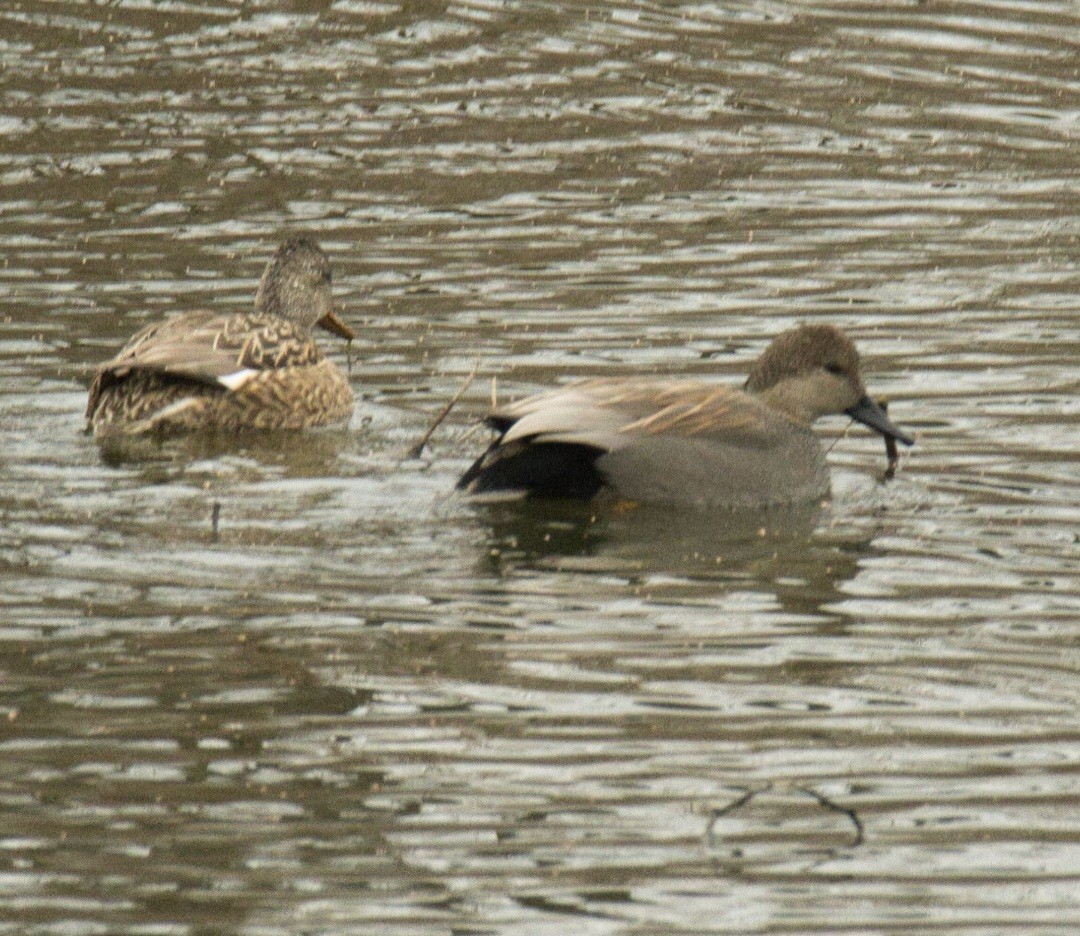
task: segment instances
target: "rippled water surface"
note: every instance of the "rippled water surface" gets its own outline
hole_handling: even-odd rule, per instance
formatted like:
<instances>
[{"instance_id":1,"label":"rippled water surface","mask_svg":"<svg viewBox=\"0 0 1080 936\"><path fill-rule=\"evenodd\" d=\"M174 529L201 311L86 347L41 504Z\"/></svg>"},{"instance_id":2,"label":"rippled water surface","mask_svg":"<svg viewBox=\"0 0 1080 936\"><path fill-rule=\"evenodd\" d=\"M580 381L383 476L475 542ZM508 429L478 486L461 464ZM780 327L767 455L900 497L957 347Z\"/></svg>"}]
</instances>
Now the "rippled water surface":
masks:
<instances>
[{"instance_id":1,"label":"rippled water surface","mask_svg":"<svg viewBox=\"0 0 1080 936\"><path fill-rule=\"evenodd\" d=\"M322 0L191 3L15 1L0 5L0 932L293 934L1074 933L1080 925L1080 343L1077 180L1080 176L1080 13L1073 2L802 2L791 0L646 5ZM839 323L859 342L870 387L919 438L887 485L880 439L826 419L834 498L821 513L747 518L480 507L451 496L452 483L488 438L471 428L487 404L575 376L650 373L737 379L773 334L807 319ZM314 233L334 259L336 297L358 331L350 374L360 401L349 429L218 446L182 442L132 458L106 459L80 431L91 369L143 324L191 307L246 309L269 251L290 231ZM401 456L477 363L479 376L419 462Z\"/></svg>"}]
</instances>

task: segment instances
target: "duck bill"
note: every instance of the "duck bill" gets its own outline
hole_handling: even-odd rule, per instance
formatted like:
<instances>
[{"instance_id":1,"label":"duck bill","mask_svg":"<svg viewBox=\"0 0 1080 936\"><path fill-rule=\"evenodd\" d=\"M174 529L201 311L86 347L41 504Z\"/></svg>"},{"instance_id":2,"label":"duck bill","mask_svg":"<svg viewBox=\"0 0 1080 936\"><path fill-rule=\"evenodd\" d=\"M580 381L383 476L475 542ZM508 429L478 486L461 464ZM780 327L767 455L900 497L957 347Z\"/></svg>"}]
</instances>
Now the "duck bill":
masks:
<instances>
[{"instance_id":1,"label":"duck bill","mask_svg":"<svg viewBox=\"0 0 1080 936\"><path fill-rule=\"evenodd\" d=\"M873 429L888 438L894 439L908 446L914 445L914 438L903 431L893 424L882 407L868 396L863 396L861 400L854 406L846 410L846 414L855 420Z\"/></svg>"},{"instance_id":2,"label":"duck bill","mask_svg":"<svg viewBox=\"0 0 1080 936\"><path fill-rule=\"evenodd\" d=\"M345 322L341 319L333 309L332 309L315 324L337 336L349 341L353 340L356 336L355 331Z\"/></svg>"}]
</instances>

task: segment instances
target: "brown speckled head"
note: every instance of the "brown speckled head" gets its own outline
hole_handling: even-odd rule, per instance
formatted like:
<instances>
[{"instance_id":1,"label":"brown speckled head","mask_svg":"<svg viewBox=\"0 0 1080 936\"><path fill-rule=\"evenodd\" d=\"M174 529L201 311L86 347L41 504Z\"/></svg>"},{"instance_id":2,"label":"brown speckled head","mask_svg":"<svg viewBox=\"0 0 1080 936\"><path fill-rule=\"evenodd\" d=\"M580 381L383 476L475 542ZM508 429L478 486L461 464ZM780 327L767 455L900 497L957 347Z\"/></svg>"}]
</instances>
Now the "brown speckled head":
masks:
<instances>
[{"instance_id":1,"label":"brown speckled head","mask_svg":"<svg viewBox=\"0 0 1080 936\"><path fill-rule=\"evenodd\" d=\"M261 314L280 316L309 331L317 324L347 339L354 337L351 329L337 317L333 310L331 288L332 276L329 258L314 240L306 237L292 237L285 241L277 250L269 262L260 282L256 296L256 309Z\"/></svg>"},{"instance_id":2,"label":"brown speckled head","mask_svg":"<svg viewBox=\"0 0 1080 936\"><path fill-rule=\"evenodd\" d=\"M857 397L866 393L860 373L859 355L853 341L835 326L818 324L804 324L783 332L771 343L754 364L745 385L747 392L761 393L787 379L804 377L819 369L849 382Z\"/></svg>"}]
</instances>

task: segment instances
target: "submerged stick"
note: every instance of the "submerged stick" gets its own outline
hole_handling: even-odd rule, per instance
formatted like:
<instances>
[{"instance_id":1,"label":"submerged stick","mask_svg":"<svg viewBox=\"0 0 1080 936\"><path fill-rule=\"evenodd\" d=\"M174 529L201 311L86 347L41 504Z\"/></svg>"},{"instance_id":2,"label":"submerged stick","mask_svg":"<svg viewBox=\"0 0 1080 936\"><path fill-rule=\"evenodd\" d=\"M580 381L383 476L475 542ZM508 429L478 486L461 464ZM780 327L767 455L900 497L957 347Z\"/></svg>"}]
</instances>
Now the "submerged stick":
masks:
<instances>
[{"instance_id":1,"label":"submerged stick","mask_svg":"<svg viewBox=\"0 0 1080 936\"><path fill-rule=\"evenodd\" d=\"M407 450L404 456L405 459L416 459L420 457L424 449L434 432L461 398L471 385L478 371L480 363L478 360L455 395L440 411L433 422L416 443Z\"/></svg>"},{"instance_id":2,"label":"submerged stick","mask_svg":"<svg viewBox=\"0 0 1080 936\"><path fill-rule=\"evenodd\" d=\"M899 458L896 440L893 437L885 435L884 438L887 457L887 466L882 477L883 482L891 480L895 475L896 470ZM888 401L885 399L878 399L878 404L887 415L888 409Z\"/></svg>"},{"instance_id":3,"label":"submerged stick","mask_svg":"<svg viewBox=\"0 0 1080 936\"><path fill-rule=\"evenodd\" d=\"M895 475L899 459L897 443L893 437L883 434L887 458L887 466L881 478L882 482L886 482L892 479ZM835 446L841 439L846 437L855 420L851 420L845 427L843 431L826 450L826 454L830 453ZM876 402L887 415L888 401L881 397Z\"/></svg>"},{"instance_id":4,"label":"submerged stick","mask_svg":"<svg viewBox=\"0 0 1080 936\"><path fill-rule=\"evenodd\" d=\"M851 822L854 828L854 837L849 847L857 847L863 844L865 840L865 827L863 822L855 808L845 806L832 800L832 799L812 788L800 788L800 791L811 797L823 806L847 817Z\"/></svg>"}]
</instances>

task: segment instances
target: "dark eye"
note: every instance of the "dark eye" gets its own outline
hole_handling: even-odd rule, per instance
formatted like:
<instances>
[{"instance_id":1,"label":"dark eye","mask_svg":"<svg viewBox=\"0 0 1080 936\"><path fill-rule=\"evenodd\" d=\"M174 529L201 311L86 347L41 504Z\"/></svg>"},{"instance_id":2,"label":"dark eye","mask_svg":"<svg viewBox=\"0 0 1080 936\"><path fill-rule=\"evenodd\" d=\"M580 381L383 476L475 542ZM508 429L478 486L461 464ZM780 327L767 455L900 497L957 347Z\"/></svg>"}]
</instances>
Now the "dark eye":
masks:
<instances>
[{"instance_id":1,"label":"dark eye","mask_svg":"<svg viewBox=\"0 0 1080 936\"><path fill-rule=\"evenodd\" d=\"M824 369L829 373L838 376L844 376L845 373L843 368L838 364L834 362L829 362L824 365Z\"/></svg>"}]
</instances>

